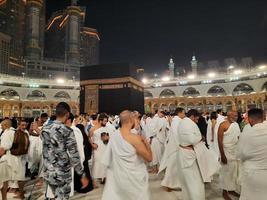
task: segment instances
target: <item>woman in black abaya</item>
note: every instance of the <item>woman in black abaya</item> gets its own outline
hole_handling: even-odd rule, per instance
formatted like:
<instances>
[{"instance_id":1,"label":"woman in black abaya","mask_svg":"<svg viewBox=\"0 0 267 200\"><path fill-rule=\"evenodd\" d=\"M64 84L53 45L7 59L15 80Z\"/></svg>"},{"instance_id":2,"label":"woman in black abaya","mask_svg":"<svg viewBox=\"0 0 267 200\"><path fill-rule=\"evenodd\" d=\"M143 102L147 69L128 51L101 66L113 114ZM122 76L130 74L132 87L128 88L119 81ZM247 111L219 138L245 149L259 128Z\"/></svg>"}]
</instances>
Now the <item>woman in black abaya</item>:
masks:
<instances>
[{"instance_id":1,"label":"woman in black abaya","mask_svg":"<svg viewBox=\"0 0 267 200\"><path fill-rule=\"evenodd\" d=\"M86 175L89 180L89 183L87 187L82 189L81 190L82 185L80 181L81 177L75 172L74 177L74 189L79 193L85 193L89 192L93 190L93 183L92 178L90 174L89 165L88 161L91 159L92 149L92 147L85 132L85 130L84 125L80 124L77 124L76 127L79 128L83 135L83 141L84 149L85 159L83 163L84 171Z\"/></svg>"}]
</instances>

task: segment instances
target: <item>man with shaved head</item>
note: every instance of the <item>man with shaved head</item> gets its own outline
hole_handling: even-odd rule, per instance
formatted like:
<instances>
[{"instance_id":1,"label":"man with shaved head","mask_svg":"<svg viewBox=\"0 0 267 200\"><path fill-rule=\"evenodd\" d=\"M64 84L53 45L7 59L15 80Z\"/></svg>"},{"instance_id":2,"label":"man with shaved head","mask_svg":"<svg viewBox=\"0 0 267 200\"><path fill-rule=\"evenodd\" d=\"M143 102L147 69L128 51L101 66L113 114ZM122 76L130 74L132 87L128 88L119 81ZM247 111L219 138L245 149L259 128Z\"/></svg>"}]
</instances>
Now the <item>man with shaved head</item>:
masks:
<instances>
[{"instance_id":1,"label":"man with shaved head","mask_svg":"<svg viewBox=\"0 0 267 200\"><path fill-rule=\"evenodd\" d=\"M236 192L238 188L236 182L237 184L238 174L238 162L236 152L237 154L237 147L238 139L240 134L240 130L239 126L236 122L238 117L238 113L234 111L230 111L227 115L227 119L223 122L220 124L218 132L218 143L220 154L220 159L222 166L220 173L220 186L223 190L223 196L225 200L231 200L231 199L230 195L237 196L239 195Z\"/></svg>"},{"instance_id":2,"label":"man with shaved head","mask_svg":"<svg viewBox=\"0 0 267 200\"><path fill-rule=\"evenodd\" d=\"M135 122L134 118L134 114L130 111L126 110L120 114L120 119L121 127L111 138L108 144L107 149L104 155L103 162L107 167L107 179L102 198L102 200L111 200L109 199L124 200L126 199L131 200L148 200L150 195L149 196L148 181L148 175L145 163L145 161L150 162L152 159L152 154L149 143L148 144L147 140L131 131L134 127Z\"/></svg>"}]
</instances>

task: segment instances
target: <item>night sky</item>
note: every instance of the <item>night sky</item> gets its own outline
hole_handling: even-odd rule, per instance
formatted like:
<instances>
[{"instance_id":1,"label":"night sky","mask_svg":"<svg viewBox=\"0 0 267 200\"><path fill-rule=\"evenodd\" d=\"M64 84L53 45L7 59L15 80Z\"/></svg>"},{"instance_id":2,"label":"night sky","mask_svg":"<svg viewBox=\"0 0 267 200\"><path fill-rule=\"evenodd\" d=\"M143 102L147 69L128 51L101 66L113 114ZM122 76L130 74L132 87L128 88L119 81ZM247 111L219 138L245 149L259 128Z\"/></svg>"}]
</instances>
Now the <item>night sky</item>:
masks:
<instances>
[{"instance_id":1,"label":"night sky","mask_svg":"<svg viewBox=\"0 0 267 200\"><path fill-rule=\"evenodd\" d=\"M148 72L159 72L166 69L171 55L175 60L176 66L189 66L193 52L196 55L198 60L204 63L210 60L216 60L223 61L224 58L231 57L239 58L250 56L257 62L267 61L267 33L266 29L267 21L267 1L263 0L190 0L80 0L79 4L87 7L86 25L98 29L101 38L100 55L100 63L130 62L136 65L141 66ZM47 0L47 15L49 16L52 12L65 7L70 4L70 0Z\"/></svg>"}]
</instances>

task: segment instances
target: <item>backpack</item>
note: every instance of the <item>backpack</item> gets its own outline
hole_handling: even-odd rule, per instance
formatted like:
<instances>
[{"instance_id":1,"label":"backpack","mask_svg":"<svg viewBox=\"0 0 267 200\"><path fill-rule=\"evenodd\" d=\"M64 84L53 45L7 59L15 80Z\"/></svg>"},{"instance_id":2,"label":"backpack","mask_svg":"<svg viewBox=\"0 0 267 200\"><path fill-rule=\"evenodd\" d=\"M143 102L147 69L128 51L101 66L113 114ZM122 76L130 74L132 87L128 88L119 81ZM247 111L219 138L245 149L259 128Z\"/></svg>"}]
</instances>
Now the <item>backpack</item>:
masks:
<instances>
[{"instance_id":1,"label":"backpack","mask_svg":"<svg viewBox=\"0 0 267 200\"><path fill-rule=\"evenodd\" d=\"M29 137L27 133L19 129L15 132L14 136L14 140L12 146L10 150L11 154L17 156L24 155L28 153L29 145Z\"/></svg>"}]
</instances>

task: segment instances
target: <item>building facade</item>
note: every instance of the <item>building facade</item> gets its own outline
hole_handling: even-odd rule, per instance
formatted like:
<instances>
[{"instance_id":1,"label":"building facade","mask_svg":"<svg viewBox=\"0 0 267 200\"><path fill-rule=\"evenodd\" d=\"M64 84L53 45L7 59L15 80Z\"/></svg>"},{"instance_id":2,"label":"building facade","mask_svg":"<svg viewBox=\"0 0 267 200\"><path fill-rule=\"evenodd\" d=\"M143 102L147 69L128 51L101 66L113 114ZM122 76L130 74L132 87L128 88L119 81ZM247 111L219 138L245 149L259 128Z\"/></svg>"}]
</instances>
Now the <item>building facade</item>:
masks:
<instances>
[{"instance_id":1,"label":"building facade","mask_svg":"<svg viewBox=\"0 0 267 200\"><path fill-rule=\"evenodd\" d=\"M231 73L223 73L219 74L211 73L204 75L194 76L190 75L187 77L181 77L168 80L164 79L156 79L146 80L145 89L145 108L146 112L154 112L159 108L169 111L174 111L176 107L183 107L187 110L194 108L202 112L210 112L219 109L223 109L224 111L237 110L241 112L246 112L249 108L258 107L267 110L267 66L260 66L249 70L241 70L239 69L235 70Z\"/></svg>"},{"instance_id":2,"label":"building facade","mask_svg":"<svg viewBox=\"0 0 267 200\"><path fill-rule=\"evenodd\" d=\"M54 13L46 26L46 0L0 0L0 20L1 58L0 73L3 73L18 76L23 76L38 78L45 78L49 79L63 76L67 79L78 79L79 75L80 67L84 65L98 64L99 54L99 37L96 30L84 27L85 15L86 8L77 5L77 1L71 1L71 5L64 10L60 11ZM6 56L8 56L8 62L6 62ZM5 50L8 45L8 52Z\"/></svg>"},{"instance_id":3,"label":"building facade","mask_svg":"<svg viewBox=\"0 0 267 200\"><path fill-rule=\"evenodd\" d=\"M10 76L11 75L0 74L0 118L9 117L36 117L45 112L50 115L54 113L56 106L58 102L63 101L67 102L71 107L73 114L79 114L79 97L80 91L79 82L73 80L53 79L32 79L20 77Z\"/></svg>"},{"instance_id":4,"label":"building facade","mask_svg":"<svg viewBox=\"0 0 267 200\"><path fill-rule=\"evenodd\" d=\"M11 38L10 36L0 32L0 73L8 73L9 69L9 65L10 49L10 44Z\"/></svg>"}]
</instances>

